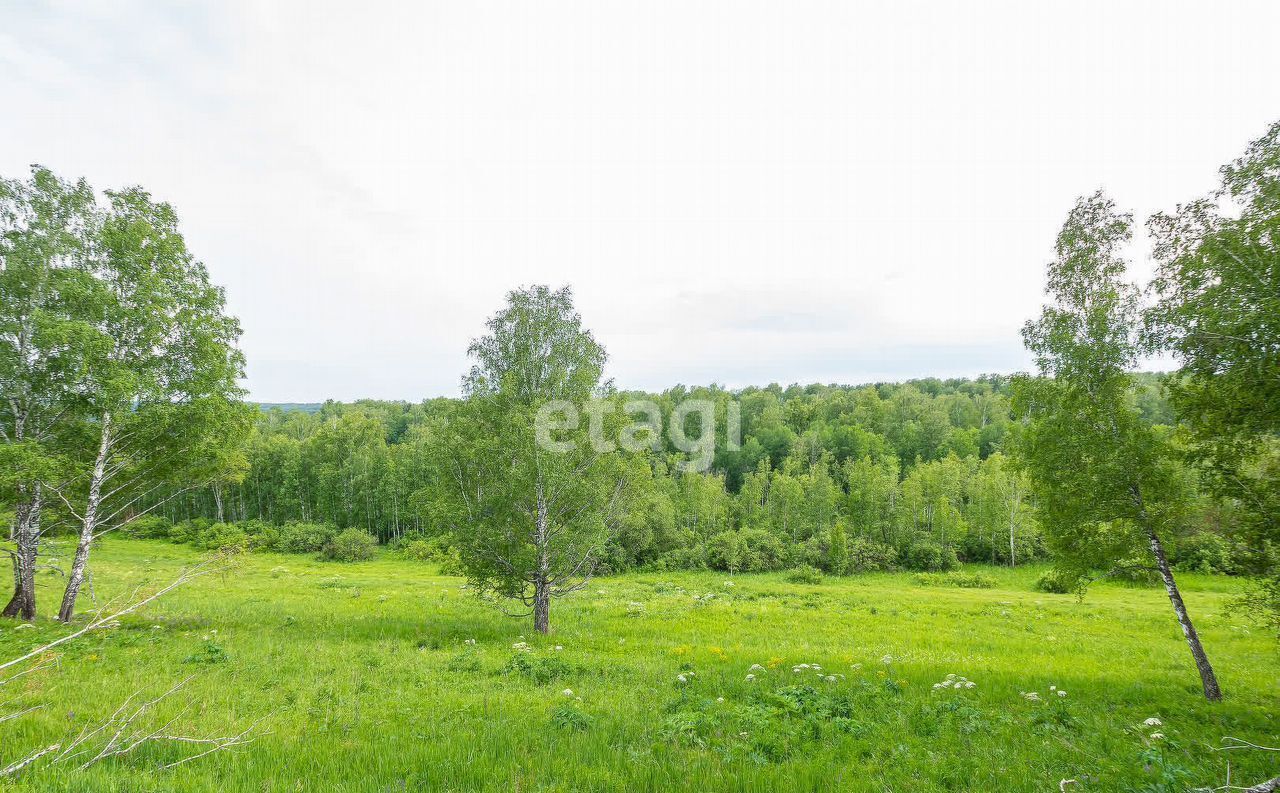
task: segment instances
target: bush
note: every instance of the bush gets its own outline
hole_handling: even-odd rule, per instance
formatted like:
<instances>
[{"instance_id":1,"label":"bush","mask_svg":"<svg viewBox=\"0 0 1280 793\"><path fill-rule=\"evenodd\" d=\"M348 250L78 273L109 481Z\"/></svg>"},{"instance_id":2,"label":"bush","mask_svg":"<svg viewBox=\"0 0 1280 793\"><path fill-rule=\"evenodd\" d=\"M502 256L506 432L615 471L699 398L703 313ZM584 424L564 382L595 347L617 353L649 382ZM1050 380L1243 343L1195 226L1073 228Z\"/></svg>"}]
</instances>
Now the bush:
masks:
<instances>
[{"instance_id":1,"label":"bush","mask_svg":"<svg viewBox=\"0 0 1280 793\"><path fill-rule=\"evenodd\" d=\"M292 522L279 526L273 526L265 529L260 547L282 553L320 553L338 534L336 527L326 524Z\"/></svg>"},{"instance_id":2,"label":"bush","mask_svg":"<svg viewBox=\"0 0 1280 793\"><path fill-rule=\"evenodd\" d=\"M326 559L343 562L353 562L367 560L373 558L378 541L369 533L361 529L350 528L343 531L324 546L323 554Z\"/></svg>"},{"instance_id":3,"label":"bush","mask_svg":"<svg viewBox=\"0 0 1280 793\"><path fill-rule=\"evenodd\" d=\"M886 571L894 569L897 558L897 550L891 546L861 537L856 537L849 540L848 554L849 560L847 569L851 572L865 572Z\"/></svg>"},{"instance_id":4,"label":"bush","mask_svg":"<svg viewBox=\"0 0 1280 793\"><path fill-rule=\"evenodd\" d=\"M787 576L787 581L799 584L821 584L823 580L822 572L816 568L809 565L801 565L790 572Z\"/></svg>"},{"instance_id":5,"label":"bush","mask_svg":"<svg viewBox=\"0 0 1280 793\"><path fill-rule=\"evenodd\" d=\"M741 540L737 532L727 531L711 536L706 543L706 565L713 569L737 573L741 567L743 550Z\"/></svg>"},{"instance_id":6,"label":"bush","mask_svg":"<svg viewBox=\"0 0 1280 793\"><path fill-rule=\"evenodd\" d=\"M757 529L745 529L739 532L740 548L740 570L746 572L764 572L780 570L785 566L786 549L780 538L768 531Z\"/></svg>"},{"instance_id":7,"label":"bush","mask_svg":"<svg viewBox=\"0 0 1280 793\"><path fill-rule=\"evenodd\" d=\"M1078 583L1078 578L1055 567L1042 574L1036 582L1035 589L1042 592L1057 594L1066 594L1075 590Z\"/></svg>"},{"instance_id":8,"label":"bush","mask_svg":"<svg viewBox=\"0 0 1280 793\"><path fill-rule=\"evenodd\" d=\"M958 565L958 560L955 550L949 546L943 546L931 541L924 540L915 542L906 553L906 566L913 571L932 572L947 571L953 569Z\"/></svg>"},{"instance_id":9,"label":"bush","mask_svg":"<svg viewBox=\"0 0 1280 793\"><path fill-rule=\"evenodd\" d=\"M982 589L993 588L996 583L995 579L983 573L952 572L947 574L933 573L917 573L912 578L914 584L925 586L946 586L964 588L978 588Z\"/></svg>"},{"instance_id":10,"label":"bush","mask_svg":"<svg viewBox=\"0 0 1280 793\"><path fill-rule=\"evenodd\" d=\"M174 524L168 518L158 515L145 515L130 522L120 529L121 534L128 537L140 539L167 539Z\"/></svg>"},{"instance_id":11,"label":"bush","mask_svg":"<svg viewBox=\"0 0 1280 793\"><path fill-rule=\"evenodd\" d=\"M200 534L212 526L214 522L201 518L176 523L169 531L169 540L176 544L195 544Z\"/></svg>"},{"instance_id":12,"label":"bush","mask_svg":"<svg viewBox=\"0 0 1280 793\"><path fill-rule=\"evenodd\" d=\"M1229 539L1210 532L1200 532L1182 538L1172 546L1169 560L1175 569L1203 573L1233 575L1243 572L1243 566L1238 549Z\"/></svg>"},{"instance_id":13,"label":"bush","mask_svg":"<svg viewBox=\"0 0 1280 793\"><path fill-rule=\"evenodd\" d=\"M249 544L249 537L241 527L235 524L223 523L214 523L198 531L189 543L199 549L208 551L217 550L246 549Z\"/></svg>"}]
</instances>

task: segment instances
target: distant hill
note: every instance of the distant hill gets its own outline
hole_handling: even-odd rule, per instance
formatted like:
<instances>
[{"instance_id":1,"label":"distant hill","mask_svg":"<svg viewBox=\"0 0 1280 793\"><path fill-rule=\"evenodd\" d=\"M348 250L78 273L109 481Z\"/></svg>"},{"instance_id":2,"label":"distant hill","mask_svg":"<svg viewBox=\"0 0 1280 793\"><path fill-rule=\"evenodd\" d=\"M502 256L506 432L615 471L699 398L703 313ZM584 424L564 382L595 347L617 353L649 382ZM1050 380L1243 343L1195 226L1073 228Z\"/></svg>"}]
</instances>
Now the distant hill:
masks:
<instances>
[{"instance_id":1,"label":"distant hill","mask_svg":"<svg viewBox=\"0 0 1280 793\"><path fill-rule=\"evenodd\" d=\"M286 412L301 412L311 414L318 413L323 406L323 403L256 403L262 411L269 411L276 408Z\"/></svg>"}]
</instances>

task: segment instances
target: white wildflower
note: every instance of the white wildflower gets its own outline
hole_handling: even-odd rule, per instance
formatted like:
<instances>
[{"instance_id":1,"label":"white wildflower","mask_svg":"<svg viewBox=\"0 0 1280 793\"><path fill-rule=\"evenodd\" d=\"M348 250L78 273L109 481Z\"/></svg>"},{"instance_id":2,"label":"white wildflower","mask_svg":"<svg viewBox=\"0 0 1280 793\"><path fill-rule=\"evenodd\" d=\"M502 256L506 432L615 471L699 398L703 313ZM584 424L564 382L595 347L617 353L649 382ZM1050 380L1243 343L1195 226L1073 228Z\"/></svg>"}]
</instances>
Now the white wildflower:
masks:
<instances>
[{"instance_id":1,"label":"white wildflower","mask_svg":"<svg viewBox=\"0 0 1280 793\"><path fill-rule=\"evenodd\" d=\"M758 664L752 664L748 671L754 672L759 671L765 671L765 667L757 663Z\"/></svg>"},{"instance_id":2,"label":"white wildflower","mask_svg":"<svg viewBox=\"0 0 1280 793\"><path fill-rule=\"evenodd\" d=\"M564 649L562 645L555 645L554 648L557 651L561 651Z\"/></svg>"},{"instance_id":3,"label":"white wildflower","mask_svg":"<svg viewBox=\"0 0 1280 793\"><path fill-rule=\"evenodd\" d=\"M1021 696L1025 699L1032 702L1037 702L1041 701L1041 699L1037 692L1021 692Z\"/></svg>"},{"instance_id":4,"label":"white wildflower","mask_svg":"<svg viewBox=\"0 0 1280 793\"><path fill-rule=\"evenodd\" d=\"M1058 697L1066 697L1068 693L1064 690L1060 689L1056 692Z\"/></svg>"},{"instance_id":5,"label":"white wildflower","mask_svg":"<svg viewBox=\"0 0 1280 793\"><path fill-rule=\"evenodd\" d=\"M562 691L563 695L567 697L573 697L574 693L572 689L567 688Z\"/></svg>"},{"instance_id":6,"label":"white wildflower","mask_svg":"<svg viewBox=\"0 0 1280 793\"><path fill-rule=\"evenodd\" d=\"M1162 721L1158 718L1152 717L1147 719L1142 723L1146 726L1152 727L1156 727L1163 726Z\"/></svg>"},{"instance_id":7,"label":"white wildflower","mask_svg":"<svg viewBox=\"0 0 1280 793\"><path fill-rule=\"evenodd\" d=\"M888 665L892 664L893 658L891 654L886 654L881 660L883 664Z\"/></svg>"},{"instance_id":8,"label":"white wildflower","mask_svg":"<svg viewBox=\"0 0 1280 793\"><path fill-rule=\"evenodd\" d=\"M952 673L946 675L946 680L954 680L957 676L956 674Z\"/></svg>"},{"instance_id":9,"label":"white wildflower","mask_svg":"<svg viewBox=\"0 0 1280 793\"><path fill-rule=\"evenodd\" d=\"M476 640L473 638L469 638L465 640L464 639L464 644L467 645L472 646L476 644Z\"/></svg>"},{"instance_id":10,"label":"white wildflower","mask_svg":"<svg viewBox=\"0 0 1280 793\"><path fill-rule=\"evenodd\" d=\"M971 689L976 687L976 683L969 681L965 681L963 686L967 689Z\"/></svg>"},{"instance_id":11,"label":"white wildflower","mask_svg":"<svg viewBox=\"0 0 1280 793\"><path fill-rule=\"evenodd\" d=\"M680 674L676 676L679 683L687 683L688 679L685 674Z\"/></svg>"},{"instance_id":12,"label":"white wildflower","mask_svg":"<svg viewBox=\"0 0 1280 793\"><path fill-rule=\"evenodd\" d=\"M746 681L750 682L755 680L757 675L753 674L747 674L746 677Z\"/></svg>"},{"instance_id":13,"label":"white wildflower","mask_svg":"<svg viewBox=\"0 0 1280 793\"><path fill-rule=\"evenodd\" d=\"M953 688L955 689L959 689L963 687L964 683L960 681L958 681L953 684Z\"/></svg>"},{"instance_id":14,"label":"white wildflower","mask_svg":"<svg viewBox=\"0 0 1280 793\"><path fill-rule=\"evenodd\" d=\"M1155 732L1150 735L1150 740L1161 740L1165 737L1163 733L1159 732Z\"/></svg>"}]
</instances>

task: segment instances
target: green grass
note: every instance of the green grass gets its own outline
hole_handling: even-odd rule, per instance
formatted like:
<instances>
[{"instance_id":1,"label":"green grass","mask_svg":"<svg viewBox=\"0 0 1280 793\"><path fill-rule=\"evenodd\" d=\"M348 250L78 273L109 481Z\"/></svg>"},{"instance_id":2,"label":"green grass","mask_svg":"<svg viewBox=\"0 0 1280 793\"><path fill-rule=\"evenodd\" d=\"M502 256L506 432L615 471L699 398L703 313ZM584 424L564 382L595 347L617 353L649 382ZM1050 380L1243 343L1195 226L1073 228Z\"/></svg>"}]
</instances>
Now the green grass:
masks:
<instances>
[{"instance_id":1,"label":"green grass","mask_svg":"<svg viewBox=\"0 0 1280 793\"><path fill-rule=\"evenodd\" d=\"M1185 594L1227 694L1224 703L1208 704L1162 590L1098 585L1085 600L1032 591L1039 570L974 568L996 580L988 590L918 584L908 574L870 575L808 585L787 583L784 574L648 573L603 579L552 607L553 634L545 639L423 564L388 557L346 566L297 556L250 555L233 575L196 581L108 631L68 645L59 666L10 684L8 709L43 703L44 709L0 726L3 763L103 720L137 689L154 694L189 676L188 687L158 710L157 721L189 706L172 731L228 734L260 720L258 740L167 772L156 768L184 754L173 746L150 745L79 774L64 765L39 765L18 780L21 788L92 791L596 791L1057 790L1060 779L1078 779L1076 790L1135 790L1171 776L1171 790L1222 782L1226 756L1209 750L1225 734L1275 746L1280 695L1276 642L1227 611L1239 581L1184 574ZM197 555L183 546L110 538L92 559L98 598L167 579ZM0 621L0 655L11 658L68 630L44 617L33 630ZM1233 782L1280 774L1273 755L1233 753ZM1145 731L1133 728L1148 716L1162 719L1167 748L1143 757ZM42 610L55 609L61 579L42 576ZM974 690L932 689L948 673L976 681ZM832 683L798 664L820 664ZM1048 697L1050 684L1068 691L1066 698ZM525 656L511 647L522 640L534 649ZM1023 691L1037 691L1045 702L1028 702ZM747 682L752 664L770 667Z\"/></svg>"}]
</instances>

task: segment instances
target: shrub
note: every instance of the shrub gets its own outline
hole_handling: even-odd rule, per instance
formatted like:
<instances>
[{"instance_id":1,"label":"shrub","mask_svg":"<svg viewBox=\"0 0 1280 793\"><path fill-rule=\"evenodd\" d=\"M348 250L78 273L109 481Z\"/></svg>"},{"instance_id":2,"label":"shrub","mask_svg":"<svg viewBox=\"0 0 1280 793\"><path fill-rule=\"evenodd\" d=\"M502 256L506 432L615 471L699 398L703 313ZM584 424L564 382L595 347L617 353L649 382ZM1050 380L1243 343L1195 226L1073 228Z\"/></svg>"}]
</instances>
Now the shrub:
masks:
<instances>
[{"instance_id":1,"label":"shrub","mask_svg":"<svg viewBox=\"0 0 1280 793\"><path fill-rule=\"evenodd\" d=\"M906 566L911 570L927 572L934 572L951 570L958 565L958 559L954 549L949 546L943 546L929 540L922 540L914 543L908 550L906 554Z\"/></svg>"},{"instance_id":2,"label":"shrub","mask_svg":"<svg viewBox=\"0 0 1280 793\"><path fill-rule=\"evenodd\" d=\"M985 589L994 587L996 583L995 579L988 575L981 573L950 572L945 574L935 573L917 573L912 578L914 584L925 586L944 586L964 588L978 588Z\"/></svg>"},{"instance_id":3,"label":"shrub","mask_svg":"<svg viewBox=\"0 0 1280 793\"><path fill-rule=\"evenodd\" d=\"M1176 569L1204 573L1233 575L1241 573L1243 567L1237 547L1228 539L1212 532L1200 532L1182 538L1173 545L1170 555L1170 561Z\"/></svg>"},{"instance_id":4,"label":"shrub","mask_svg":"<svg viewBox=\"0 0 1280 793\"><path fill-rule=\"evenodd\" d=\"M373 558L378 541L369 533L361 529L350 528L343 531L324 546L323 553L324 557L330 560L344 562L364 561Z\"/></svg>"},{"instance_id":5,"label":"shrub","mask_svg":"<svg viewBox=\"0 0 1280 793\"><path fill-rule=\"evenodd\" d=\"M786 550L780 538L771 532L758 529L745 529L739 532L740 548L740 570L748 572L763 572L781 570L785 565Z\"/></svg>"},{"instance_id":6,"label":"shrub","mask_svg":"<svg viewBox=\"0 0 1280 793\"><path fill-rule=\"evenodd\" d=\"M1078 577L1054 568L1042 574L1036 581L1035 589L1042 592L1057 594L1064 594L1074 591L1078 584Z\"/></svg>"},{"instance_id":7,"label":"shrub","mask_svg":"<svg viewBox=\"0 0 1280 793\"><path fill-rule=\"evenodd\" d=\"M168 518L158 515L145 515L130 522L120 529L121 534L128 537L140 539L163 539L168 537L173 524Z\"/></svg>"},{"instance_id":8,"label":"shrub","mask_svg":"<svg viewBox=\"0 0 1280 793\"><path fill-rule=\"evenodd\" d=\"M849 559L848 568L850 572L864 572L885 571L894 569L897 558L897 550L891 546L861 537L856 537L849 540L848 555Z\"/></svg>"},{"instance_id":9,"label":"shrub","mask_svg":"<svg viewBox=\"0 0 1280 793\"><path fill-rule=\"evenodd\" d=\"M189 543L202 550L246 549L249 544L249 538L242 528L235 524L223 523L214 523L198 531Z\"/></svg>"},{"instance_id":10,"label":"shrub","mask_svg":"<svg viewBox=\"0 0 1280 793\"><path fill-rule=\"evenodd\" d=\"M213 525L212 521L200 518L181 522L171 528L168 535L171 542L178 544L194 544L201 533Z\"/></svg>"},{"instance_id":11,"label":"shrub","mask_svg":"<svg viewBox=\"0 0 1280 793\"><path fill-rule=\"evenodd\" d=\"M728 531L711 536L706 543L706 564L713 569L731 572L737 572L741 568L743 548L738 532Z\"/></svg>"},{"instance_id":12,"label":"shrub","mask_svg":"<svg viewBox=\"0 0 1280 793\"><path fill-rule=\"evenodd\" d=\"M430 541L424 540L414 540L407 543L399 549L399 553L403 558L413 561L433 561L436 557L437 553L437 549Z\"/></svg>"},{"instance_id":13,"label":"shrub","mask_svg":"<svg viewBox=\"0 0 1280 793\"><path fill-rule=\"evenodd\" d=\"M803 584L818 584L822 583L823 577L821 571L816 568L809 565L801 565L790 572L787 576L787 580L792 583Z\"/></svg>"},{"instance_id":14,"label":"shrub","mask_svg":"<svg viewBox=\"0 0 1280 793\"><path fill-rule=\"evenodd\" d=\"M337 536L337 528L327 524L292 522L279 526L270 527L264 534L263 548L283 553L319 553Z\"/></svg>"}]
</instances>

